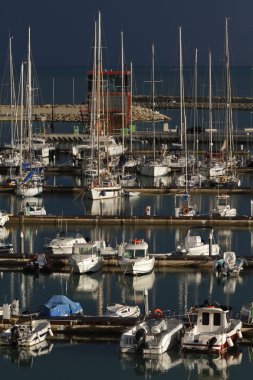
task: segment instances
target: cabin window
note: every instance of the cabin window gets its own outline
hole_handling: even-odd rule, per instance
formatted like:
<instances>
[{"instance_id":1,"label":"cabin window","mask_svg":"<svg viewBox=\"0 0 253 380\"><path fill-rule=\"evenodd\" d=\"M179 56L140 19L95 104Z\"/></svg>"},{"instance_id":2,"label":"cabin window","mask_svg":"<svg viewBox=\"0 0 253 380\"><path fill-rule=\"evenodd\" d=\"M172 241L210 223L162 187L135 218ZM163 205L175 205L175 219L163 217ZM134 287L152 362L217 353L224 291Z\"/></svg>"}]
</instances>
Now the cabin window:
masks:
<instances>
[{"instance_id":1,"label":"cabin window","mask_svg":"<svg viewBox=\"0 0 253 380\"><path fill-rule=\"evenodd\" d=\"M221 324L221 314L219 313L214 313L213 320L214 327L215 326L220 326Z\"/></svg>"},{"instance_id":2,"label":"cabin window","mask_svg":"<svg viewBox=\"0 0 253 380\"><path fill-rule=\"evenodd\" d=\"M202 313L202 325L209 325L209 313Z\"/></svg>"},{"instance_id":3,"label":"cabin window","mask_svg":"<svg viewBox=\"0 0 253 380\"><path fill-rule=\"evenodd\" d=\"M144 257L145 255L145 250L136 250L135 252L135 256L138 257Z\"/></svg>"}]
</instances>

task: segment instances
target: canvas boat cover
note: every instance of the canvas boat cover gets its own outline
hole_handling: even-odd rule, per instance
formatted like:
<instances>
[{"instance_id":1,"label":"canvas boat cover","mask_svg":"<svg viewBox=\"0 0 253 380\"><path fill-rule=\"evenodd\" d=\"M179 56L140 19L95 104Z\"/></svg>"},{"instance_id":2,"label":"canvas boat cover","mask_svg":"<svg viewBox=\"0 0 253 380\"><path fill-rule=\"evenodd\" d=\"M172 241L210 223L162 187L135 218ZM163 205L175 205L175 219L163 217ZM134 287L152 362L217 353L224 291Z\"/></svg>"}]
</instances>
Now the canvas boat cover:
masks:
<instances>
[{"instance_id":1,"label":"canvas boat cover","mask_svg":"<svg viewBox=\"0 0 253 380\"><path fill-rule=\"evenodd\" d=\"M71 301L70 299L63 295L53 295L46 304L42 305L40 309L40 316L47 317L53 317L68 316L77 314L81 314L83 311L82 307L81 307L80 303Z\"/></svg>"}]
</instances>

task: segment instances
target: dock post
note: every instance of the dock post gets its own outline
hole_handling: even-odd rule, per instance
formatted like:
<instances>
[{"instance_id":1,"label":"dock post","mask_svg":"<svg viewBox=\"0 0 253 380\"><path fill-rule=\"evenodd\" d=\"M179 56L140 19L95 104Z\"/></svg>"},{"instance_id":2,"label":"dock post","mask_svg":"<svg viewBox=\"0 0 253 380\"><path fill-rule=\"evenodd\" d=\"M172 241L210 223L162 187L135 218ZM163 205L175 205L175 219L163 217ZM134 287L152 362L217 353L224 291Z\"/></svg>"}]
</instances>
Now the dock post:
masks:
<instances>
[{"instance_id":1,"label":"dock post","mask_svg":"<svg viewBox=\"0 0 253 380\"><path fill-rule=\"evenodd\" d=\"M253 217L253 202L252 198L250 202L251 204L251 217Z\"/></svg>"},{"instance_id":2,"label":"dock post","mask_svg":"<svg viewBox=\"0 0 253 380\"><path fill-rule=\"evenodd\" d=\"M20 251L22 256L24 255L24 235L22 231L21 230L20 237L20 249L21 247Z\"/></svg>"},{"instance_id":3,"label":"dock post","mask_svg":"<svg viewBox=\"0 0 253 380\"><path fill-rule=\"evenodd\" d=\"M212 254L212 239L213 241L212 237L213 239L212 232L210 232L209 235L209 255L211 258Z\"/></svg>"},{"instance_id":4,"label":"dock post","mask_svg":"<svg viewBox=\"0 0 253 380\"><path fill-rule=\"evenodd\" d=\"M145 311L145 315L148 315L149 313L148 297L148 291L145 287L144 290L144 301Z\"/></svg>"}]
</instances>

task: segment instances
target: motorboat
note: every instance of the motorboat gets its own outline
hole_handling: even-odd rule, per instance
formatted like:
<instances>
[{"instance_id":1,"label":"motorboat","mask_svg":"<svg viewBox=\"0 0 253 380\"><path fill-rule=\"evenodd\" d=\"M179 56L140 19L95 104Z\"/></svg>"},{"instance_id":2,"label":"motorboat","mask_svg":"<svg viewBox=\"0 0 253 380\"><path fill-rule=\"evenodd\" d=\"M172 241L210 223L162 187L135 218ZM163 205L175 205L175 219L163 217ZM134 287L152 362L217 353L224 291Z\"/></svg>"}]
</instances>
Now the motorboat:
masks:
<instances>
[{"instance_id":1,"label":"motorboat","mask_svg":"<svg viewBox=\"0 0 253 380\"><path fill-rule=\"evenodd\" d=\"M124 332L121 337L120 342L120 350L122 353L126 353L148 355L158 355L162 354L179 342L184 325L178 318L174 317L164 316L162 309L154 309L154 315L147 316L143 321L137 322L134 326Z\"/></svg>"},{"instance_id":2,"label":"motorboat","mask_svg":"<svg viewBox=\"0 0 253 380\"><path fill-rule=\"evenodd\" d=\"M138 171L139 171L141 175L151 177L163 176L169 173L171 170L166 163L163 163L163 162L159 160L154 160L156 161L150 161L139 164L138 165Z\"/></svg>"},{"instance_id":3,"label":"motorboat","mask_svg":"<svg viewBox=\"0 0 253 380\"><path fill-rule=\"evenodd\" d=\"M72 272L80 274L93 273L99 271L103 266L103 258L100 254L98 246L95 241L90 243L77 243L73 244L72 254L68 258L69 265Z\"/></svg>"},{"instance_id":4,"label":"motorboat","mask_svg":"<svg viewBox=\"0 0 253 380\"><path fill-rule=\"evenodd\" d=\"M37 254L31 255L31 257L24 267L23 270L24 273L40 273L38 272L49 273L52 269L52 263L48 255L41 253L42 254Z\"/></svg>"},{"instance_id":5,"label":"motorboat","mask_svg":"<svg viewBox=\"0 0 253 380\"><path fill-rule=\"evenodd\" d=\"M6 212L2 211L0 211L0 227L4 227L4 226L9 220L9 216Z\"/></svg>"},{"instance_id":6,"label":"motorboat","mask_svg":"<svg viewBox=\"0 0 253 380\"><path fill-rule=\"evenodd\" d=\"M148 255L148 245L143 239L139 239L135 238L130 241L131 242L125 243L121 243L118 250L119 258L119 264L125 274L136 275L140 275L147 274L153 271L155 262L155 257Z\"/></svg>"},{"instance_id":7,"label":"motorboat","mask_svg":"<svg viewBox=\"0 0 253 380\"><path fill-rule=\"evenodd\" d=\"M242 322L238 319L232 319L229 315L231 308L217 304L211 304L206 300L204 304L196 306L194 311L196 314L196 321L193 320L188 330L186 330L181 342L182 351L188 352L213 353L220 354L224 352L230 347L234 347L236 340L242 338Z\"/></svg>"},{"instance_id":8,"label":"motorboat","mask_svg":"<svg viewBox=\"0 0 253 380\"><path fill-rule=\"evenodd\" d=\"M242 269L246 261L242 258L237 258L235 252L231 251L227 251L223 253L223 258L222 258L215 260L214 264L214 268L217 274L226 277L233 277L238 276Z\"/></svg>"},{"instance_id":9,"label":"motorboat","mask_svg":"<svg viewBox=\"0 0 253 380\"><path fill-rule=\"evenodd\" d=\"M71 254L73 249L73 245L76 244L86 243L86 239L80 234L78 232L75 236L69 235L64 231L59 231L61 232L58 232L55 238L50 241L45 243L44 247L48 249L54 254Z\"/></svg>"},{"instance_id":10,"label":"motorboat","mask_svg":"<svg viewBox=\"0 0 253 380\"><path fill-rule=\"evenodd\" d=\"M192 256L198 256L219 255L220 251L220 248L218 244L214 243L213 228L206 226L198 226L194 227L191 227L188 231L183 244L176 246L176 254L182 254Z\"/></svg>"},{"instance_id":11,"label":"motorboat","mask_svg":"<svg viewBox=\"0 0 253 380\"><path fill-rule=\"evenodd\" d=\"M49 321L42 319L32 320L28 323L16 324L10 328L6 330L0 334L0 345L12 345L25 346L29 347L40 343L45 340L48 334L52 335L51 325Z\"/></svg>"},{"instance_id":12,"label":"motorboat","mask_svg":"<svg viewBox=\"0 0 253 380\"><path fill-rule=\"evenodd\" d=\"M175 213L175 217L192 217L198 215L199 213L197 210L197 209L196 205L191 203L191 199L190 194L186 193L184 194L176 194L175 197L175 203L174 207Z\"/></svg>"},{"instance_id":13,"label":"motorboat","mask_svg":"<svg viewBox=\"0 0 253 380\"><path fill-rule=\"evenodd\" d=\"M64 295L53 295L48 301L48 302L40 306L39 315L41 317L64 317L74 315L82 315L83 311L82 307L79 302L74 302Z\"/></svg>"},{"instance_id":14,"label":"motorboat","mask_svg":"<svg viewBox=\"0 0 253 380\"><path fill-rule=\"evenodd\" d=\"M44 206L40 206L35 203L27 202L25 206L22 209L19 214L27 216L42 216L46 215L46 211Z\"/></svg>"},{"instance_id":15,"label":"motorboat","mask_svg":"<svg viewBox=\"0 0 253 380\"><path fill-rule=\"evenodd\" d=\"M229 203L230 196L227 194L224 194L216 196L216 207L211 211L211 215L213 216L228 217L234 217L237 215L237 211L236 208L231 207Z\"/></svg>"},{"instance_id":16,"label":"motorboat","mask_svg":"<svg viewBox=\"0 0 253 380\"><path fill-rule=\"evenodd\" d=\"M124 193L125 196L128 197L136 197L140 196L141 193L137 191L129 191L125 190Z\"/></svg>"},{"instance_id":17,"label":"motorboat","mask_svg":"<svg viewBox=\"0 0 253 380\"><path fill-rule=\"evenodd\" d=\"M9 243L4 242L6 241L0 240L0 254L2 253L4 254L9 253L13 253L13 244Z\"/></svg>"},{"instance_id":18,"label":"motorboat","mask_svg":"<svg viewBox=\"0 0 253 380\"><path fill-rule=\"evenodd\" d=\"M240 320L242 321L243 325L249 326L253 326L253 301L243 304L240 310Z\"/></svg>"},{"instance_id":19,"label":"motorboat","mask_svg":"<svg viewBox=\"0 0 253 380\"><path fill-rule=\"evenodd\" d=\"M141 313L139 306L136 305L134 306L127 305L123 304L115 303L113 304L107 305L106 308L105 315L107 316L114 317L118 317L122 318L123 317L127 318L139 317Z\"/></svg>"}]
</instances>

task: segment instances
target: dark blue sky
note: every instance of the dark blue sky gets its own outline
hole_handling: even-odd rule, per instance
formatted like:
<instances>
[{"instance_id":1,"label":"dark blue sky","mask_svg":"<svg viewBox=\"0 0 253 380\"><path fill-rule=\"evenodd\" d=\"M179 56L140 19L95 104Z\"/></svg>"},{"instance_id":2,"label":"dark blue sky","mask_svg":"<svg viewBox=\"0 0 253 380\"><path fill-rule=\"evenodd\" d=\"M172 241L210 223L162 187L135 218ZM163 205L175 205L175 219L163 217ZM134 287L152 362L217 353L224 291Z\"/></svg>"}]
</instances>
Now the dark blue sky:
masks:
<instances>
[{"instance_id":1,"label":"dark blue sky","mask_svg":"<svg viewBox=\"0 0 253 380\"><path fill-rule=\"evenodd\" d=\"M125 57L127 62L133 61L134 65L143 65L150 64L151 58L151 43L155 44L156 56L160 65L168 65L175 64L177 57L178 26L182 27L184 53L184 64L193 64L195 47L199 49L199 64L206 64L208 48L212 49L213 64L219 64L223 56L224 38L224 17L230 17L229 32L231 52L231 63L237 65L253 65L253 24L252 20L253 12L253 0L130 0L126 1L118 0L9 0L1 3L0 28L0 66L4 64L7 51L9 29L14 36L13 45L14 59L17 65L25 56L27 48L27 36L28 26L31 25L32 47L33 55L36 66L74 66L85 66L91 62L92 45L94 22L99 9L102 13L102 20L103 34L107 51L109 65L114 66L120 63L120 30L124 32Z\"/></svg>"}]
</instances>

